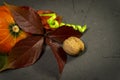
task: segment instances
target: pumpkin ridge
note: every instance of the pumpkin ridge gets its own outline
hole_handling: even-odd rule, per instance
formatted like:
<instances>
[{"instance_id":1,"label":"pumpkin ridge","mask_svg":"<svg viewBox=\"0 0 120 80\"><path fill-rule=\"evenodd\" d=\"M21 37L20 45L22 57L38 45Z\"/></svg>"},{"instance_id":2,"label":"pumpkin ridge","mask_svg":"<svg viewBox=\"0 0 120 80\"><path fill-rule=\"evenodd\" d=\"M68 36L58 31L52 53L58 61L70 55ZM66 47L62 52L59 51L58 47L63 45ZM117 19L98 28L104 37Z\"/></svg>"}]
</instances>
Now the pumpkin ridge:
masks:
<instances>
[{"instance_id":1,"label":"pumpkin ridge","mask_svg":"<svg viewBox=\"0 0 120 80\"><path fill-rule=\"evenodd\" d=\"M1 30L9 30L7 29L0 29Z\"/></svg>"},{"instance_id":2,"label":"pumpkin ridge","mask_svg":"<svg viewBox=\"0 0 120 80\"><path fill-rule=\"evenodd\" d=\"M16 32L13 40L13 44L16 44L17 40L17 35Z\"/></svg>"},{"instance_id":3,"label":"pumpkin ridge","mask_svg":"<svg viewBox=\"0 0 120 80\"><path fill-rule=\"evenodd\" d=\"M0 44L7 40L10 36L10 33L6 38L1 41L0 40Z\"/></svg>"}]
</instances>

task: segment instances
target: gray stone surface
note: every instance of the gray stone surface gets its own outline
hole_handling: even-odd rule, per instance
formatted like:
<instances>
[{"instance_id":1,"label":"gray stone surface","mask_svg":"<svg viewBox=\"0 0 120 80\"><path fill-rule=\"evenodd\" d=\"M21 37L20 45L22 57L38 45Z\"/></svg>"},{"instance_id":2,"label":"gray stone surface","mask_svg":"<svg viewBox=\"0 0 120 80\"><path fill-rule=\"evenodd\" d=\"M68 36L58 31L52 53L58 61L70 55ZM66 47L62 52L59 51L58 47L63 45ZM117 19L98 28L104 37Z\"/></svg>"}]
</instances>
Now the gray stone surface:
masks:
<instances>
[{"instance_id":1,"label":"gray stone surface","mask_svg":"<svg viewBox=\"0 0 120 80\"><path fill-rule=\"evenodd\" d=\"M56 12L60 15L63 16L63 21L67 23L82 24L80 25L87 24L88 28L88 31L83 35L81 39L85 42L87 50L84 54L75 58L68 56L68 60L63 72L60 80L120 80L120 0L0 0L0 5L2 5L4 1L5 2L16 5L23 5L30 6L36 9L36 10L41 9L43 9L48 10L48 9L52 10ZM53 55L52 56L52 52L48 46L44 54L35 64L28 67L15 70L10 70L0 73L0 80L58 80L58 73L57 64Z\"/></svg>"}]
</instances>

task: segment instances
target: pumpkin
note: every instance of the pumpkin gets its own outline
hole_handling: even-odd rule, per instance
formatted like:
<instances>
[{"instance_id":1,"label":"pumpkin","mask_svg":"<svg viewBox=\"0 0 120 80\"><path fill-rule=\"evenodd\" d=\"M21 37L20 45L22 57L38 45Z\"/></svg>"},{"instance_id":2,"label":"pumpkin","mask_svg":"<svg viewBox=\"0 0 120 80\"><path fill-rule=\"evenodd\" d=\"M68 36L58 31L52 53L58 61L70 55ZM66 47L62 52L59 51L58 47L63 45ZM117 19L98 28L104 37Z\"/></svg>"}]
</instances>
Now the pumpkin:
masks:
<instances>
[{"instance_id":1,"label":"pumpkin","mask_svg":"<svg viewBox=\"0 0 120 80\"><path fill-rule=\"evenodd\" d=\"M9 52L12 48L13 47L14 47L16 43L23 39L27 37L27 33L26 33L22 30L21 29L15 22L9 10L6 6L1 6L0 9L0 54L5 54Z\"/></svg>"}]
</instances>

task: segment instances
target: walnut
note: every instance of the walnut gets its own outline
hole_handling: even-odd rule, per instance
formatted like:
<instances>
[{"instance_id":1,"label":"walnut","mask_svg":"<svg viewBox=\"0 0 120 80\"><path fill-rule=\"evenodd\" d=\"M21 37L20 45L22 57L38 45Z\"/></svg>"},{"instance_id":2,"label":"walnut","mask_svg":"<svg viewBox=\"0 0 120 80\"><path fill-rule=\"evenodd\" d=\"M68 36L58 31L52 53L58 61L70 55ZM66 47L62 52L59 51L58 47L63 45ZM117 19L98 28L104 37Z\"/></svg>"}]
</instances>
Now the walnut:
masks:
<instances>
[{"instance_id":1,"label":"walnut","mask_svg":"<svg viewBox=\"0 0 120 80\"><path fill-rule=\"evenodd\" d=\"M78 55L80 52L81 51L85 50L84 49L84 44L82 40L76 37L72 37L74 36L70 37L63 42L63 48L66 53L70 55Z\"/></svg>"}]
</instances>

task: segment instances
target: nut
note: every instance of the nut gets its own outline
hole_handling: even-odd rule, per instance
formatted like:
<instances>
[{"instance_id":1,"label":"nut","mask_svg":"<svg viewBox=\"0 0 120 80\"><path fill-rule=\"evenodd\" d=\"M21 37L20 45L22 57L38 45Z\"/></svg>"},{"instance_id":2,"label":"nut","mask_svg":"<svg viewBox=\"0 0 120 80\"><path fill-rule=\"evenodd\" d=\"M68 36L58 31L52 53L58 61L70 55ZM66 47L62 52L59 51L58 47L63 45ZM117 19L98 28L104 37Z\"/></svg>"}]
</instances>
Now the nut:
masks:
<instances>
[{"instance_id":1,"label":"nut","mask_svg":"<svg viewBox=\"0 0 120 80\"><path fill-rule=\"evenodd\" d=\"M83 51L84 49L84 44L82 40L76 37L72 37L74 36L70 37L63 42L63 49L67 54L72 55L78 55L80 51Z\"/></svg>"}]
</instances>

